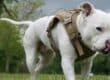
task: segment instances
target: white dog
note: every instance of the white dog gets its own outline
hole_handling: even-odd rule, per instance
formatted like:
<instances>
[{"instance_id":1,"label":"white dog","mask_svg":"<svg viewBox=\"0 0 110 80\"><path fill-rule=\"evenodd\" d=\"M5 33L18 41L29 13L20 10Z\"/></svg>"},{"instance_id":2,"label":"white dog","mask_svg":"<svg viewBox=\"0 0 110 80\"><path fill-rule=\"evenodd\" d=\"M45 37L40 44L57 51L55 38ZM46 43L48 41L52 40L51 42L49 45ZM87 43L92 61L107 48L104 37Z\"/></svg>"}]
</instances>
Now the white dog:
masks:
<instances>
[{"instance_id":1,"label":"white dog","mask_svg":"<svg viewBox=\"0 0 110 80\"><path fill-rule=\"evenodd\" d=\"M81 35L82 40L84 44L94 51L101 51L105 53L108 53L110 50L110 22L108 22L110 19L110 17L108 17L108 14L100 10L96 9L95 9L93 5L89 3L83 3L81 6L82 11L80 13L77 18L77 26L78 30ZM36 73L38 73L48 62L51 57L50 57L46 54L40 54L38 50L36 45L40 44L38 43L39 41L43 43L48 49L52 49L51 44L47 35L47 29L49 22L55 17L53 16L47 16L42 18L41 18L33 22L29 22L25 21L18 22L5 18L1 18L1 20L5 20L10 22L14 24L28 24L29 26L25 33L23 40L23 43L26 55L26 61L28 69L32 76L32 80L35 80ZM77 59L77 55L74 48L71 43L65 29L63 24L60 21L52 31L52 35L53 39L56 44L55 44L59 50L60 51L61 59L61 64L66 80L75 80L75 75L74 68L75 60ZM82 77L84 80L88 78L88 74L90 73L93 57L90 58L85 60L84 60L81 68L82 76ZM36 57L40 59L39 60L37 64L36 63Z\"/></svg>"}]
</instances>

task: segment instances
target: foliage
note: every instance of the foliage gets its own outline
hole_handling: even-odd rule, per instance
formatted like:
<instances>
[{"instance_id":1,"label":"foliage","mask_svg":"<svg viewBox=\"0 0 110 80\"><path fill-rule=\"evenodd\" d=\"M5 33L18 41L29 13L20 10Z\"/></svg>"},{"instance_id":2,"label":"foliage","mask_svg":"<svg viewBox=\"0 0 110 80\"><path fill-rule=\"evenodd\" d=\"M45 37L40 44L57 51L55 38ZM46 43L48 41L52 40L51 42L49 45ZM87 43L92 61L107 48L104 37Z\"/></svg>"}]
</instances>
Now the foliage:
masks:
<instances>
[{"instance_id":1,"label":"foliage","mask_svg":"<svg viewBox=\"0 0 110 80\"><path fill-rule=\"evenodd\" d=\"M6 68L6 67L10 69L11 69L12 64L13 66L16 67L17 67L17 64L20 64L15 62L18 62L19 59L19 62L22 60L23 56L23 49L19 41L17 40L20 40L19 33L17 32L19 32L16 27L8 23L4 22L0 22L0 46L1 54L0 52L1 56L0 55L1 59L0 57L1 60L0 61L4 61L2 62L1 63L5 62L4 63L2 66L2 68L0 68L2 71L7 69ZM8 64L7 62L8 60Z\"/></svg>"},{"instance_id":2,"label":"foliage","mask_svg":"<svg viewBox=\"0 0 110 80\"><path fill-rule=\"evenodd\" d=\"M32 19L30 20L37 19L38 15L38 11L37 10L39 7L40 6L43 4L43 0L36 0L38 1L34 0L16 0L9 3L9 1L7 0L5 1L3 2L5 2L7 7L8 7L8 9L12 15L11 18L18 20L23 20L23 19L27 20L27 19L29 20ZM7 14L5 13L1 15L5 16Z\"/></svg>"},{"instance_id":3,"label":"foliage","mask_svg":"<svg viewBox=\"0 0 110 80\"><path fill-rule=\"evenodd\" d=\"M22 70L22 68L24 72L26 69L25 65L24 52L23 48L19 40L20 40L21 36L20 38L21 35L20 35L18 27L16 27L13 25L6 22L1 22L0 20L0 64L1 62L0 67L0 72L18 72ZM35 13L36 13L35 10L37 10L42 3L42 0L36 0L38 1L34 0L0 0L0 11L1 17L7 17L18 20L29 19L29 17ZM24 29L24 26L22 26L21 25L20 30ZM31 19L32 21L32 18Z\"/></svg>"},{"instance_id":4,"label":"foliage","mask_svg":"<svg viewBox=\"0 0 110 80\"><path fill-rule=\"evenodd\" d=\"M100 56L99 54L95 60L94 59L94 63L93 66L94 64L93 69L94 74L95 73L102 74L106 74L106 75L110 74L110 54L106 55L104 54L100 54Z\"/></svg>"},{"instance_id":5,"label":"foliage","mask_svg":"<svg viewBox=\"0 0 110 80\"><path fill-rule=\"evenodd\" d=\"M0 15L2 13L3 9L2 10L2 5L4 0L0 0Z\"/></svg>"}]
</instances>

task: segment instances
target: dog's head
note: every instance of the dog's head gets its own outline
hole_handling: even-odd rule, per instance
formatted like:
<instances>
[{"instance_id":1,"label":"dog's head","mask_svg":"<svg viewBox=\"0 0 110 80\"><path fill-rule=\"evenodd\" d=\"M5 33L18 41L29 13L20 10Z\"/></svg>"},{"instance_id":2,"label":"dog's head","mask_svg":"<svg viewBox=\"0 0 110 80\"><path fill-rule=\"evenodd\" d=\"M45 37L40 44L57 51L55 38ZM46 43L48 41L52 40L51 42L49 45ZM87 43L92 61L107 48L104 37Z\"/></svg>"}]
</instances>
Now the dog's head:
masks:
<instances>
[{"instance_id":1,"label":"dog's head","mask_svg":"<svg viewBox=\"0 0 110 80\"><path fill-rule=\"evenodd\" d=\"M95 51L104 51L102 52L106 53L110 52L110 21L109 23L110 19L110 18L107 13L104 12L98 9L94 9L96 8L90 3L83 3L81 6L82 11L78 17L77 21L78 29L81 34L82 39L86 45L90 48Z\"/></svg>"}]
</instances>

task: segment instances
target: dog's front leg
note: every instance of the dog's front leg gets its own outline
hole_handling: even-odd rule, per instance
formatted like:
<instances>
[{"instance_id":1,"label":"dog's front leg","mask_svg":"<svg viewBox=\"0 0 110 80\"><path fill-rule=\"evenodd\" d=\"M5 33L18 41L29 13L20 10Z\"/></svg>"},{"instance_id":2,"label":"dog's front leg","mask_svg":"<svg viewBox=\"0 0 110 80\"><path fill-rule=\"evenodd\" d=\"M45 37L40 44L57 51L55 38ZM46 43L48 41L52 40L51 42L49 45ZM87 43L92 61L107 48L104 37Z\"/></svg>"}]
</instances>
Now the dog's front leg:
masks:
<instances>
[{"instance_id":1,"label":"dog's front leg","mask_svg":"<svg viewBox=\"0 0 110 80\"><path fill-rule=\"evenodd\" d=\"M92 60L94 59L90 58L88 59L87 59L82 62L81 69L81 76L82 80L88 80L89 78L89 74L90 74L93 62Z\"/></svg>"},{"instance_id":2,"label":"dog's front leg","mask_svg":"<svg viewBox=\"0 0 110 80\"><path fill-rule=\"evenodd\" d=\"M67 58L67 57L62 57L62 61L61 63L66 80L75 80L74 66L73 65L74 63L71 60L70 58ZM73 63L73 64L72 64Z\"/></svg>"},{"instance_id":3,"label":"dog's front leg","mask_svg":"<svg viewBox=\"0 0 110 80\"><path fill-rule=\"evenodd\" d=\"M93 56L83 61L81 67L81 72L82 80L89 80L89 78L91 75L90 76L91 72L91 71L93 63L94 58L96 57L98 53L95 53Z\"/></svg>"},{"instance_id":4,"label":"dog's front leg","mask_svg":"<svg viewBox=\"0 0 110 80\"><path fill-rule=\"evenodd\" d=\"M75 76L74 67L74 65L73 67L76 56L74 53L74 49L71 44L71 43L66 42L64 43L60 42L63 44L60 44L60 48L61 58L61 65L65 76L66 80L75 80Z\"/></svg>"}]
</instances>

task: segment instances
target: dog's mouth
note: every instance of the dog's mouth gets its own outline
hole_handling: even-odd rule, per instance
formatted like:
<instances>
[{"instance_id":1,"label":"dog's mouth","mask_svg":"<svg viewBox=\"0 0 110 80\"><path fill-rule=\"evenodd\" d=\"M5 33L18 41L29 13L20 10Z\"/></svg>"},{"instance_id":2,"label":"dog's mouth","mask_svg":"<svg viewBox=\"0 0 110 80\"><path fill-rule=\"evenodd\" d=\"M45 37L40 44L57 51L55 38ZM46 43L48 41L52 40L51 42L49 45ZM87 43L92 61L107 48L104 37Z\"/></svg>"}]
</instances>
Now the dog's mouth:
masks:
<instances>
[{"instance_id":1,"label":"dog's mouth","mask_svg":"<svg viewBox=\"0 0 110 80\"><path fill-rule=\"evenodd\" d=\"M102 50L103 53L106 54L110 53L110 40L107 40L105 44L105 48L103 49Z\"/></svg>"}]
</instances>

